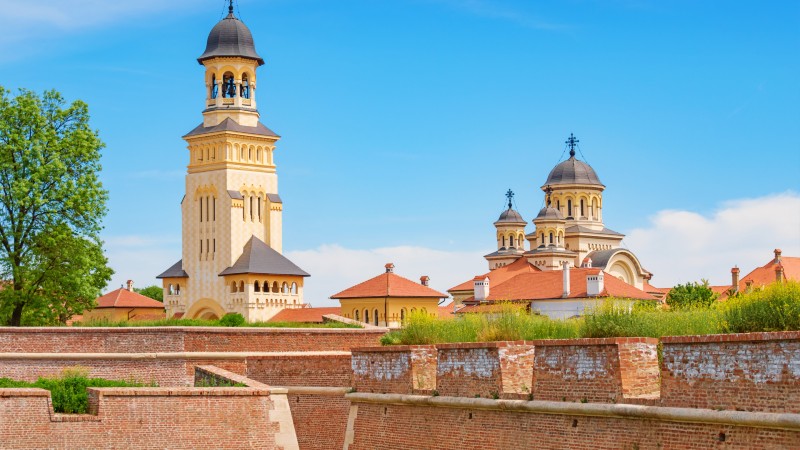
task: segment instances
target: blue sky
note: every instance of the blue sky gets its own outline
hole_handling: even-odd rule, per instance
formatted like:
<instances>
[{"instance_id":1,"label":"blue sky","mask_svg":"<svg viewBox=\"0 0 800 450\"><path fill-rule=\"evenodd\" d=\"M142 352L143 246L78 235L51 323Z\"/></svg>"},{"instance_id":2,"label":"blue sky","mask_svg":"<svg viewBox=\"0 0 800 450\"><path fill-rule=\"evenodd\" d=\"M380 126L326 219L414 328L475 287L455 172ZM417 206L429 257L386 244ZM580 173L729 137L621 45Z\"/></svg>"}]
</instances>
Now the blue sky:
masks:
<instances>
[{"instance_id":1,"label":"blue sky","mask_svg":"<svg viewBox=\"0 0 800 450\"><path fill-rule=\"evenodd\" d=\"M394 261L399 274L415 279L427 273L440 291L486 270L482 255L495 249L492 223L503 208L505 190L514 189L517 208L529 221L544 203L540 187L552 167L564 156L564 139L572 132L579 138L582 155L595 169L606 186L604 216L606 226L629 235L625 243L655 275L654 284L662 286L703 278L722 284L728 280L730 267L738 264L745 273L769 259L775 246L800 257L800 57L800 2L714 1L581 0L542 2L499 0L238 0L237 13L250 28L266 65L260 69L258 99L263 122L282 136L276 156L284 208L284 251L313 276L307 282L306 297L314 305L330 304L327 296L381 272L384 262ZM180 209L187 153L180 137L200 122L204 96L202 67L194 59L203 52L208 32L227 10L222 0L107 2L96 0L45 0L34 3L0 0L0 86L38 90L53 88L89 104L93 122L105 143L102 179L111 196L103 235L115 275L112 288L131 277L141 286L155 282L154 277L180 257Z\"/></svg>"}]
</instances>

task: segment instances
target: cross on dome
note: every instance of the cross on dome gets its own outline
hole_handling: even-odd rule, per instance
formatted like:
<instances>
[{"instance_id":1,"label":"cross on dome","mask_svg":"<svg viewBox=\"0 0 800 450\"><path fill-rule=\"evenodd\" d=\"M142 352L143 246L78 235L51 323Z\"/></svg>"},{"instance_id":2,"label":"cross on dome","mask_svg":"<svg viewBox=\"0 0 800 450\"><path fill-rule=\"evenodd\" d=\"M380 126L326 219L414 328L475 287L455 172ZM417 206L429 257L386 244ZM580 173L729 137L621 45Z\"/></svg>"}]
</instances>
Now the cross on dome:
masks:
<instances>
[{"instance_id":1,"label":"cross on dome","mask_svg":"<svg viewBox=\"0 0 800 450\"><path fill-rule=\"evenodd\" d=\"M229 14L233 14L234 8L233 4L233 0L229 0Z\"/></svg>"},{"instance_id":2,"label":"cross on dome","mask_svg":"<svg viewBox=\"0 0 800 450\"><path fill-rule=\"evenodd\" d=\"M508 208L511 209L512 209L512 201L514 194L512 190L510 188L505 195L508 199Z\"/></svg>"},{"instance_id":3,"label":"cross on dome","mask_svg":"<svg viewBox=\"0 0 800 450\"><path fill-rule=\"evenodd\" d=\"M576 144L580 141L576 138L575 138L573 133L571 133L569 138L564 142L569 145L570 149L570 156L573 157L575 156L575 148Z\"/></svg>"}]
</instances>

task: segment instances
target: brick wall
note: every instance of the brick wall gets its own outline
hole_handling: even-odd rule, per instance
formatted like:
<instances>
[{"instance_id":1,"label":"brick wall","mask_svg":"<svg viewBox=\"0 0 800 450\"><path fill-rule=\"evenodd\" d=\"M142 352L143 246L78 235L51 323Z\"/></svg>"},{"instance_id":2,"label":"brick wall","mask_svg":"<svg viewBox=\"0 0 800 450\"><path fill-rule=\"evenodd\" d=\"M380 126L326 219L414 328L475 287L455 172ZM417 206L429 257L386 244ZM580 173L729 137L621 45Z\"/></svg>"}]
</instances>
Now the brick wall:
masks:
<instances>
[{"instance_id":1,"label":"brick wall","mask_svg":"<svg viewBox=\"0 0 800 450\"><path fill-rule=\"evenodd\" d=\"M542 414L489 410L465 407L457 408L413 406L353 402L356 409L352 444L345 448L351 450L372 450L410 448L417 450L511 449L668 449L781 449L800 448L800 432L738 426L672 422L653 420Z\"/></svg>"},{"instance_id":2,"label":"brick wall","mask_svg":"<svg viewBox=\"0 0 800 450\"><path fill-rule=\"evenodd\" d=\"M299 446L301 450L341 450L343 446L350 407L350 401L344 398L344 392L332 393L315 393L311 392L297 393L290 388L288 397Z\"/></svg>"},{"instance_id":3,"label":"brick wall","mask_svg":"<svg viewBox=\"0 0 800 450\"><path fill-rule=\"evenodd\" d=\"M311 353L296 353L292 354L248 357L246 374L250 378L272 386L343 386L348 387L352 385L351 357L349 352L315 352Z\"/></svg>"},{"instance_id":4,"label":"brick wall","mask_svg":"<svg viewBox=\"0 0 800 450\"><path fill-rule=\"evenodd\" d=\"M536 346L535 372L533 386L533 393L536 400L599 402L624 402L627 397L658 395L658 362L656 348L658 340L649 338L610 338L604 339L544 340L532 341Z\"/></svg>"},{"instance_id":5,"label":"brick wall","mask_svg":"<svg viewBox=\"0 0 800 450\"><path fill-rule=\"evenodd\" d=\"M64 415L51 413L48 404L49 392L41 390L0 389L0 445L5 449L21 448L100 449L127 448L147 449L180 448L275 448L275 425L268 419L272 406L268 390L248 388L131 388L123 389L107 388L99 389L91 388L90 392L98 415Z\"/></svg>"},{"instance_id":6,"label":"brick wall","mask_svg":"<svg viewBox=\"0 0 800 450\"><path fill-rule=\"evenodd\" d=\"M534 351L534 346L525 341L507 342L444 344L436 345L438 355L436 389L440 395L470 397L515 397L521 395L527 396L532 386Z\"/></svg>"},{"instance_id":7,"label":"brick wall","mask_svg":"<svg viewBox=\"0 0 800 450\"><path fill-rule=\"evenodd\" d=\"M135 327L85 328L61 327L57 328L37 327L0 327L0 353L111 353L207 351L224 352L259 351L265 352L282 351L348 351L353 347L377 345L386 329L321 329L190 327Z\"/></svg>"},{"instance_id":8,"label":"brick wall","mask_svg":"<svg viewBox=\"0 0 800 450\"><path fill-rule=\"evenodd\" d=\"M663 355L661 399L663 405L696 408L725 409L800 413L800 332L775 332L704 336L662 337Z\"/></svg>"},{"instance_id":9,"label":"brick wall","mask_svg":"<svg viewBox=\"0 0 800 450\"><path fill-rule=\"evenodd\" d=\"M432 346L386 346L382 347L373 347L355 348L352 352L352 359L353 387L357 390L363 392L396 393L410 394L416 392L428 392L435 388L436 368L436 348Z\"/></svg>"}]
</instances>

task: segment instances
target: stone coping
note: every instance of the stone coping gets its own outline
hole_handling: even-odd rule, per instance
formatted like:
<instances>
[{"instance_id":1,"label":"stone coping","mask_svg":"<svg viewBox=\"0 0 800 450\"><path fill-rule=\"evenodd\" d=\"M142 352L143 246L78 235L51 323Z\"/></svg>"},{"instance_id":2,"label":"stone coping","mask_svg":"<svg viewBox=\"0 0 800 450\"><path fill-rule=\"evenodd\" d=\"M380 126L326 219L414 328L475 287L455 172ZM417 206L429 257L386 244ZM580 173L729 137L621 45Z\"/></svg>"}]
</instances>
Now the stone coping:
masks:
<instances>
[{"instance_id":1,"label":"stone coping","mask_svg":"<svg viewBox=\"0 0 800 450\"><path fill-rule=\"evenodd\" d=\"M497 400L481 398L475 398L394 394L376 394L355 392L344 396L353 403L368 403L413 406L472 409L575 416L586 416L634 419L650 419L669 422L700 423L800 431L800 414L784 413L772 413L685 408L624 404L588 403L559 402L551 401Z\"/></svg>"},{"instance_id":2,"label":"stone coping","mask_svg":"<svg viewBox=\"0 0 800 450\"><path fill-rule=\"evenodd\" d=\"M5 360L213 360L217 359L222 360L257 358L272 359L287 358L299 359L325 357L348 357L352 354L347 351L325 351L309 352L295 351L293 352L165 352L143 353L0 353L0 361Z\"/></svg>"},{"instance_id":3,"label":"stone coping","mask_svg":"<svg viewBox=\"0 0 800 450\"><path fill-rule=\"evenodd\" d=\"M269 388L251 387L138 387L116 388L100 388L90 387L86 389L90 394L95 391L99 396L112 397L173 397L186 396L190 397L201 396L207 397L222 396L269 396L271 392Z\"/></svg>"},{"instance_id":4,"label":"stone coping","mask_svg":"<svg viewBox=\"0 0 800 450\"><path fill-rule=\"evenodd\" d=\"M381 346L359 347L351 349L351 352L355 353L356 352L367 352L371 353L380 352L405 352L420 349L433 349L437 346L430 344L432 345L397 345Z\"/></svg>"},{"instance_id":5,"label":"stone coping","mask_svg":"<svg viewBox=\"0 0 800 450\"><path fill-rule=\"evenodd\" d=\"M667 336L661 338L661 342L665 344L692 343L709 343L732 342L776 341L789 340L800 340L800 331L785 331L783 332L765 332L703 335L677 336Z\"/></svg>"},{"instance_id":6,"label":"stone coping","mask_svg":"<svg viewBox=\"0 0 800 450\"><path fill-rule=\"evenodd\" d=\"M637 343L658 344L659 340L657 338L641 337L617 337L613 338L589 338L567 339L557 339L537 340L525 341L526 343L537 346L582 346L605 345L633 344Z\"/></svg>"},{"instance_id":7,"label":"stone coping","mask_svg":"<svg viewBox=\"0 0 800 450\"><path fill-rule=\"evenodd\" d=\"M380 327L360 328L297 328L275 327L198 327L176 326L164 326L160 327L0 327L0 334L5 333L21 334L30 333L65 333L88 334L97 332L131 334L147 334L157 332L177 332L211 334L269 334L298 333L319 334L378 333L385 334L389 329Z\"/></svg>"},{"instance_id":8,"label":"stone coping","mask_svg":"<svg viewBox=\"0 0 800 450\"><path fill-rule=\"evenodd\" d=\"M281 389L285 390L288 395L313 395L330 396L343 397L344 395L353 391L353 387L328 387L306 386L272 386L271 390Z\"/></svg>"},{"instance_id":9,"label":"stone coping","mask_svg":"<svg viewBox=\"0 0 800 450\"><path fill-rule=\"evenodd\" d=\"M0 398L9 397L50 397L50 391L44 389L38 388L0 388Z\"/></svg>"}]
</instances>

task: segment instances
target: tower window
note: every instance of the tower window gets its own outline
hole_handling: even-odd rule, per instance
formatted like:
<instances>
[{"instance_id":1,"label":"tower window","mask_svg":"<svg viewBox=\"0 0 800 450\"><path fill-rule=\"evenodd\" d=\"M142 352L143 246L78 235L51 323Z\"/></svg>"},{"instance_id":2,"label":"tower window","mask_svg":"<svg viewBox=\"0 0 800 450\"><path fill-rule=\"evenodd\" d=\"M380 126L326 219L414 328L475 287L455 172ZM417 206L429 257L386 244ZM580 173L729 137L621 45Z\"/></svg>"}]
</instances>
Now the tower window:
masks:
<instances>
[{"instance_id":1,"label":"tower window","mask_svg":"<svg viewBox=\"0 0 800 450\"><path fill-rule=\"evenodd\" d=\"M206 207L206 213L205 218L207 222L209 218L209 197L207 196L205 197Z\"/></svg>"},{"instance_id":2,"label":"tower window","mask_svg":"<svg viewBox=\"0 0 800 450\"><path fill-rule=\"evenodd\" d=\"M199 200L199 213L200 217L199 218L200 222L203 222L203 207L202 196Z\"/></svg>"},{"instance_id":3,"label":"tower window","mask_svg":"<svg viewBox=\"0 0 800 450\"><path fill-rule=\"evenodd\" d=\"M584 201L582 198L580 201L580 215L581 217L585 217L585 206Z\"/></svg>"},{"instance_id":4,"label":"tower window","mask_svg":"<svg viewBox=\"0 0 800 450\"><path fill-rule=\"evenodd\" d=\"M217 82L216 77L215 75L212 75L211 88L211 98L213 99L217 98L218 94L218 86Z\"/></svg>"},{"instance_id":5,"label":"tower window","mask_svg":"<svg viewBox=\"0 0 800 450\"><path fill-rule=\"evenodd\" d=\"M259 222L262 222L262 199L259 195L257 202L258 202L258 218Z\"/></svg>"},{"instance_id":6,"label":"tower window","mask_svg":"<svg viewBox=\"0 0 800 450\"><path fill-rule=\"evenodd\" d=\"M550 233L549 234L549 243L552 244L553 244L554 240L554 236L552 232Z\"/></svg>"},{"instance_id":7,"label":"tower window","mask_svg":"<svg viewBox=\"0 0 800 450\"><path fill-rule=\"evenodd\" d=\"M249 196L249 202L250 218L252 222L254 218L254 213L253 202L254 198L253 196Z\"/></svg>"},{"instance_id":8,"label":"tower window","mask_svg":"<svg viewBox=\"0 0 800 450\"><path fill-rule=\"evenodd\" d=\"M504 236L502 236L502 247L505 247L506 245L506 237Z\"/></svg>"},{"instance_id":9,"label":"tower window","mask_svg":"<svg viewBox=\"0 0 800 450\"><path fill-rule=\"evenodd\" d=\"M542 245L545 244L545 237L544 233L541 233L541 243Z\"/></svg>"},{"instance_id":10,"label":"tower window","mask_svg":"<svg viewBox=\"0 0 800 450\"><path fill-rule=\"evenodd\" d=\"M257 281L255 281L254 284L254 292L259 292L261 291L259 282Z\"/></svg>"},{"instance_id":11,"label":"tower window","mask_svg":"<svg viewBox=\"0 0 800 450\"><path fill-rule=\"evenodd\" d=\"M248 76L246 73L242 75L242 81L240 91L240 95L242 98L249 99L250 97L250 89Z\"/></svg>"},{"instance_id":12,"label":"tower window","mask_svg":"<svg viewBox=\"0 0 800 450\"><path fill-rule=\"evenodd\" d=\"M216 219L216 197L212 197L212 211L213 209L212 220L215 221Z\"/></svg>"},{"instance_id":13,"label":"tower window","mask_svg":"<svg viewBox=\"0 0 800 450\"><path fill-rule=\"evenodd\" d=\"M512 247L513 249L514 245L514 238L513 236L509 236L509 239L510 247Z\"/></svg>"},{"instance_id":14,"label":"tower window","mask_svg":"<svg viewBox=\"0 0 800 450\"><path fill-rule=\"evenodd\" d=\"M364 310L364 321L365 323L369 323L369 312L368 310Z\"/></svg>"},{"instance_id":15,"label":"tower window","mask_svg":"<svg viewBox=\"0 0 800 450\"><path fill-rule=\"evenodd\" d=\"M570 198L567 202L567 217L571 217L573 213L572 208L572 201Z\"/></svg>"},{"instance_id":16,"label":"tower window","mask_svg":"<svg viewBox=\"0 0 800 450\"><path fill-rule=\"evenodd\" d=\"M232 98L236 96L236 90L235 81L232 73L226 72L223 76L223 98Z\"/></svg>"},{"instance_id":17,"label":"tower window","mask_svg":"<svg viewBox=\"0 0 800 450\"><path fill-rule=\"evenodd\" d=\"M375 309L374 312L374 325L377 326L379 325L379 314L377 309Z\"/></svg>"}]
</instances>

